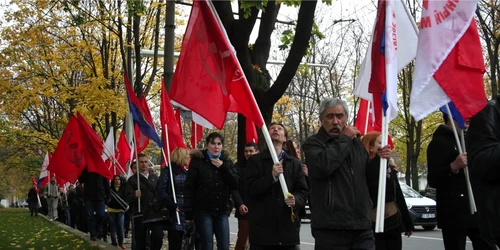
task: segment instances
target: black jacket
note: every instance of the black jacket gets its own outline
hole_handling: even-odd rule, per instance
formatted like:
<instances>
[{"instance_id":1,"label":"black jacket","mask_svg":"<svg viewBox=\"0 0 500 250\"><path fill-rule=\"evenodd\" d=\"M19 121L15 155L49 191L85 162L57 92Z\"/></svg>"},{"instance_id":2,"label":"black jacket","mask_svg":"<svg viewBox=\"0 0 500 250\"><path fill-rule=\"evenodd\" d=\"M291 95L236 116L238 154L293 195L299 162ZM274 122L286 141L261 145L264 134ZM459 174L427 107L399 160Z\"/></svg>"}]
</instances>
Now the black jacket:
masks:
<instances>
[{"instance_id":1,"label":"black jacket","mask_svg":"<svg viewBox=\"0 0 500 250\"><path fill-rule=\"evenodd\" d=\"M250 244L265 246L290 246L300 244L299 236L300 220L298 216L298 210L304 207L308 194L308 190L305 178L301 168L301 164L299 160L284 154L282 163L284 172L284 176L289 192L294 195L296 204L293 210L296 217L292 220L292 209L286 205L281 187L279 181L275 181L272 174L272 169L274 164L269 151L254 155L249 158L245 179L247 184L247 188L249 215L248 219L249 223L249 234Z\"/></svg>"},{"instance_id":2,"label":"black jacket","mask_svg":"<svg viewBox=\"0 0 500 250\"><path fill-rule=\"evenodd\" d=\"M407 205L405 201L403 193L397 177L397 170L391 169L389 178L386 183L386 197L385 202L396 202L398 208L401 214L402 218L401 224L402 222L401 232L414 231L414 227L413 222L410 216ZM377 156L371 160L370 160L366 170L367 182L370 195L373 204L373 208L376 208L378 197L379 174L380 164L380 158ZM391 168L388 165L387 168Z\"/></svg>"},{"instance_id":3,"label":"black jacket","mask_svg":"<svg viewBox=\"0 0 500 250\"><path fill-rule=\"evenodd\" d=\"M471 119L467 137L468 162L470 171L470 177L478 211L478 221L481 226L480 228L482 235L486 238L494 237L495 239L500 240L500 230L497 229L500 222L500 185L500 94L495 101L490 101L488 105L479 113Z\"/></svg>"},{"instance_id":4,"label":"black jacket","mask_svg":"<svg viewBox=\"0 0 500 250\"><path fill-rule=\"evenodd\" d=\"M118 191L112 186L110 186L110 189L116 193L121 199L125 200L126 195L125 190L126 192L126 184L120 185ZM123 208L114 197L112 197L108 205L108 207L116 209L123 209Z\"/></svg>"},{"instance_id":5,"label":"black jacket","mask_svg":"<svg viewBox=\"0 0 500 250\"><path fill-rule=\"evenodd\" d=\"M223 151L220 159L223 161L222 166L218 168L212 164L207 154L207 150L201 151L194 151L191 155L191 160L184 187L185 202L184 209L187 220L192 220L194 216L195 211L213 212L223 214L228 212L228 209L232 209L232 205L228 206L230 203L230 192L238 188L238 181L236 176L231 169L233 167L233 163Z\"/></svg>"},{"instance_id":6,"label":"black jacket","mask_svg":"<svg viewBox=\"0 0 500 250\"><path fill-rule=\"evenodd\" d=\"M82 173L79 178L79 182L84 184L83 193L83 200L103 200L108 201L110 198L109 180L104 177L98 174L93 172L88 172L86 168Z\"/></svg>"},{"instance_id":7,"label":"black jacket","mask_svg":"<svg viewBox=\"0 0 500 250\"><path fill-rule=\"evenodd\" d=\"M358 138L352 139L344 135L337 137L332 137L321 127L317 134L312 136L307 139L303 146L306 158L310 180L311 222L311 227L315 228L332 229L362 230L371 228L372 224L370 217L372 205L367 186L365 171L368 162L369 156L364 146Z\"/></svg>"},{"instance_id":8,"label":"black jacket","mask_svg":"<svg viewBox=\"0 0 500 250\"><path fill-rule=\"evenodd\" d=\"M446 125L440 125L435 131L427 149L428 177L427 175L428 184L436 189L437 214L438 228L466 228L471 226L475 226L474 217L470 215L470 211L464 170L462 169L456 174L451 171L450 164L455 160L459 153L455 138L452 129Z\"/></svg>"},{"instance_id":9,"label":"black jacket","mask_svg":"<svg viewBox=\"0 0 500 250\"><path fill-rule=\"evenodd\" d=\"M140 184L141 198L140 196L141 213L142 213L153 204L156 191L156 187L158 182L158 178L155 174L149 173L148 179L141 174L139 174L140 178ZM134 213L138 213L138 204L137 200L138 200L135 196L135 192L138 186L137 183L137 173L128 179L126 184L125 199L129 206L129 210Z\"/></svg>"},{"instance_id":10,"label":"black jacket","mask_svg":"<svg viewBox=\"0 0 500 250\"><path fill-rule=\"evenodd\" d=\"M245 180L245 176L247 169L247 160L242 161L244 162L240 162L236 163L233 169L234 170L233 172L237 175L239 183L239 187L237 190L233 190L232 192L232 196L234 203L235 213L235 217L241 220L247 220L248 218L248 214L242 215L241 215L239 211L239 207L242 205L247 205L248 201L248 198L246 193L246 189L247 185Z\"/></svg>"}]
</instances>

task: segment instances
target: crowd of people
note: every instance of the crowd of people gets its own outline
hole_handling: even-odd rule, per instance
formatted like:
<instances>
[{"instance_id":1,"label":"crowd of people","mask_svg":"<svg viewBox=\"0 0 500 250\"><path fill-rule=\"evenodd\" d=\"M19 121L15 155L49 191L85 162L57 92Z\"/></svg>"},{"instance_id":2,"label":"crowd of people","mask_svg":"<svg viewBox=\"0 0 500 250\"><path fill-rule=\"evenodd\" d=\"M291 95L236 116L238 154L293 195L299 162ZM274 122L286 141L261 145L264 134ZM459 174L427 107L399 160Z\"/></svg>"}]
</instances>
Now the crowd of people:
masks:
<instances>
[{"instance_id":1,"label":"crowd of people","mask_svg":"<svg viewBox=\"0 0 500 250\"><path fill-rule=\"evenodd\" d=\"M164 231L167 231L168 245L171 250L190 249L213 250L215 235L217 250L229 250L229 217L233 210L238 221L238 233L235 249L273 249L292 250L299 249L301 219L308 203L311 210L311 232L315 240L315 249L402 249L402 234L410 237L414 229L397 177L397 167L391 159L392 151L388 145L382 146L380 132L369 132L360 139L360 132L355 127L347 125L349 110L345 101L334 98L321 101L319 109L319 120L321 124L319 131L304 142L302 153L289 136L286 127L278 123L268 125L273 148L260 150L256 143L247 143L244 148L244 160L234 164L224 150L224 137L218 132L210 133L205 140L206 149L200 150L175 149L171 154L171 169L164 167L159 176L150 171L148 156L140 153L136 161L140 168L128 180L118 175L110 182L96 173L83 172L75 189L71 187L65 196L57 186L53 178L42 194L49 220L59 220L90 234L91 241L111 235L111 243L124 249L123 243L131 224L132 249L160 250L163 244ZM494 249L500 242L494 222L498 222L498 181L500 171L491 162L499 162L499 130L500 109L498 103L493 103L471 121L470 131L477 137L468 141L472 154L458 154L450 133L449 120L437 130L427 152L429 168L429 184L437 189L438 225L442 230L445 249L465 249L465 236L469 236L475 249ZM387 183L385 193L384 233L374 233L380 164L381 159L387 159ZM484 193L476 195L479 220L490 220L487 228L481 228L465 203L468 198L463 170L468 164L471 169L471 181ZM156 208L158 204L169 211L168 223L143 223L145 213ZM289 191L284 196L280 181L281 174ZM278 162L273 161L271 150L278 156ZM306 158L302 163L299 159L301 155ZM492 190L491 196L483 195ZM485 150L494 150L485 155ZM30 200L34 200L30 191Z\"/></svg>"}]
</instances>

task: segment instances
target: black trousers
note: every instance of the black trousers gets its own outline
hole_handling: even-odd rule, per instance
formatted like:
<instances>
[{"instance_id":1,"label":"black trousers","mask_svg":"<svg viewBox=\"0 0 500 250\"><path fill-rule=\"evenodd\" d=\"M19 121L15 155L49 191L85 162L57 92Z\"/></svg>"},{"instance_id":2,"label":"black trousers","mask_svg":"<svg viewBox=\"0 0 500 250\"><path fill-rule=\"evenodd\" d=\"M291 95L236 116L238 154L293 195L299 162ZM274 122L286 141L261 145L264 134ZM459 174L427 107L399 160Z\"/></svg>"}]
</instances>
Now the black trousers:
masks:
<instances>
[{"instance_id":1,"label":"black trousers","mask_svg":"<svg viewBox=\"0 0 500 250\"><path fill-rule=\"evenodd\" d=\"M466 250L466 237L468 236L472 242L474 250L495 250L497 249L493 241L488 241L483 239L480 235L479 228L470 228L466 229L452 228L443 228L442 231L443 239L445 250Z\"/></svg>"},{"instance_id":2,"label":"black trousers","mask_svg":"<svg viewBox=\"0 0 500 250\"><path fill-rule=\"evenodd\" d=\"M375 241L376 249L379 250L401 250L402 248L402 239L401 232L398 230L393 230L388 232L380 233L375 233Z\"/></svg>"},{"instance_id":3,"label":"black trousers","mask_svg":"<svg viewBox=\"0 0 500 250\"><path fill-rule=\"evenodd\" d=\"M184 233L183 231L173 230L169 230L168 233L168 244L169 250L180 250L182 245L182 241Z\"/></svg>"},{"instance_id":4,"label":"black trousers","mask_svg":"<svg viewBox=\"0 0 500 250\"><path fill-rule=\"evenodd\" d=\"M371 229L361 230L340 230L324 229L312 228L312 234L315 239L315 250L375 250L375 241L373 232Z\"/></svg>"}]
</instances>

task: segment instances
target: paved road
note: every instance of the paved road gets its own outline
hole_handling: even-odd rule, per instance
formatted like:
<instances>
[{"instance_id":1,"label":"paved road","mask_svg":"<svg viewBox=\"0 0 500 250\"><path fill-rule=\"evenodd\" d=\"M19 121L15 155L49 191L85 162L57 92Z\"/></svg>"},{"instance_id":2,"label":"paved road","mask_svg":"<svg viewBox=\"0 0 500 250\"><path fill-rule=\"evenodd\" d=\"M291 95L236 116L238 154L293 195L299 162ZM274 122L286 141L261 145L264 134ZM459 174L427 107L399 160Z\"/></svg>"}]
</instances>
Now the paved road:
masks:
<instances>
[{"instance_id":1,"label":"paved road","mask_svg":"<svg viewBox=\"0 0 500 250\"><path fill-rule=\"evenodd\" d=\"M424 231L421 227L417 227L416 232L409 238L403 237L403 250L419 250L423 249L434 250L444 250L441 232L441 230L437 229L430 231ZM314 250L314 239L311 234L310 225L309 223L303 223L301 229L300 235L301 241L301 250ZM235 243L237 232L237 220L232 216L229 221L230 225L231 237L231 243ZM473 250L472 245L470 241L467 241L466 250Z\"/></svg>"}]
</instances>

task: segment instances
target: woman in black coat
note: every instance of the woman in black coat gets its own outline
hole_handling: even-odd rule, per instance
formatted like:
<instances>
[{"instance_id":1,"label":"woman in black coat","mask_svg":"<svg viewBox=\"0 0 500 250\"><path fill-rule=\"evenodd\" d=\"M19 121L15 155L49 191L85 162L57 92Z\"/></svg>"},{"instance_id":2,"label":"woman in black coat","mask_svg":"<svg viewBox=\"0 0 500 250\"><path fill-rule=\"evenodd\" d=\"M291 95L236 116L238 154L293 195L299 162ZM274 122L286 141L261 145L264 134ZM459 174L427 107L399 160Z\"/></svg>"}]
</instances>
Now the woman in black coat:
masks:
<instances>
[{"instance_id":1,"label":"woman in black coat","mask_svg":"<svg viewBox=\"0 0 500 250\"><path fill-rule=\"evenodd\" d=\"M375 233L375 241L377 250L385 249L390 250L402 250L402 245L401 232L405 232L406 236L410 237L414 228L397 176L397 172L394 165L388 163L387 168L387 173L385 203L385 208L384 233ZM379 179L380 161L380 157L376 154L381 147L381 136L379 132L369 132L361 139L370 156L370 161L367 167L366 172L367 182L371 199L373 203L372 220L375 223Z\"/></svg>"}]
</instances>

